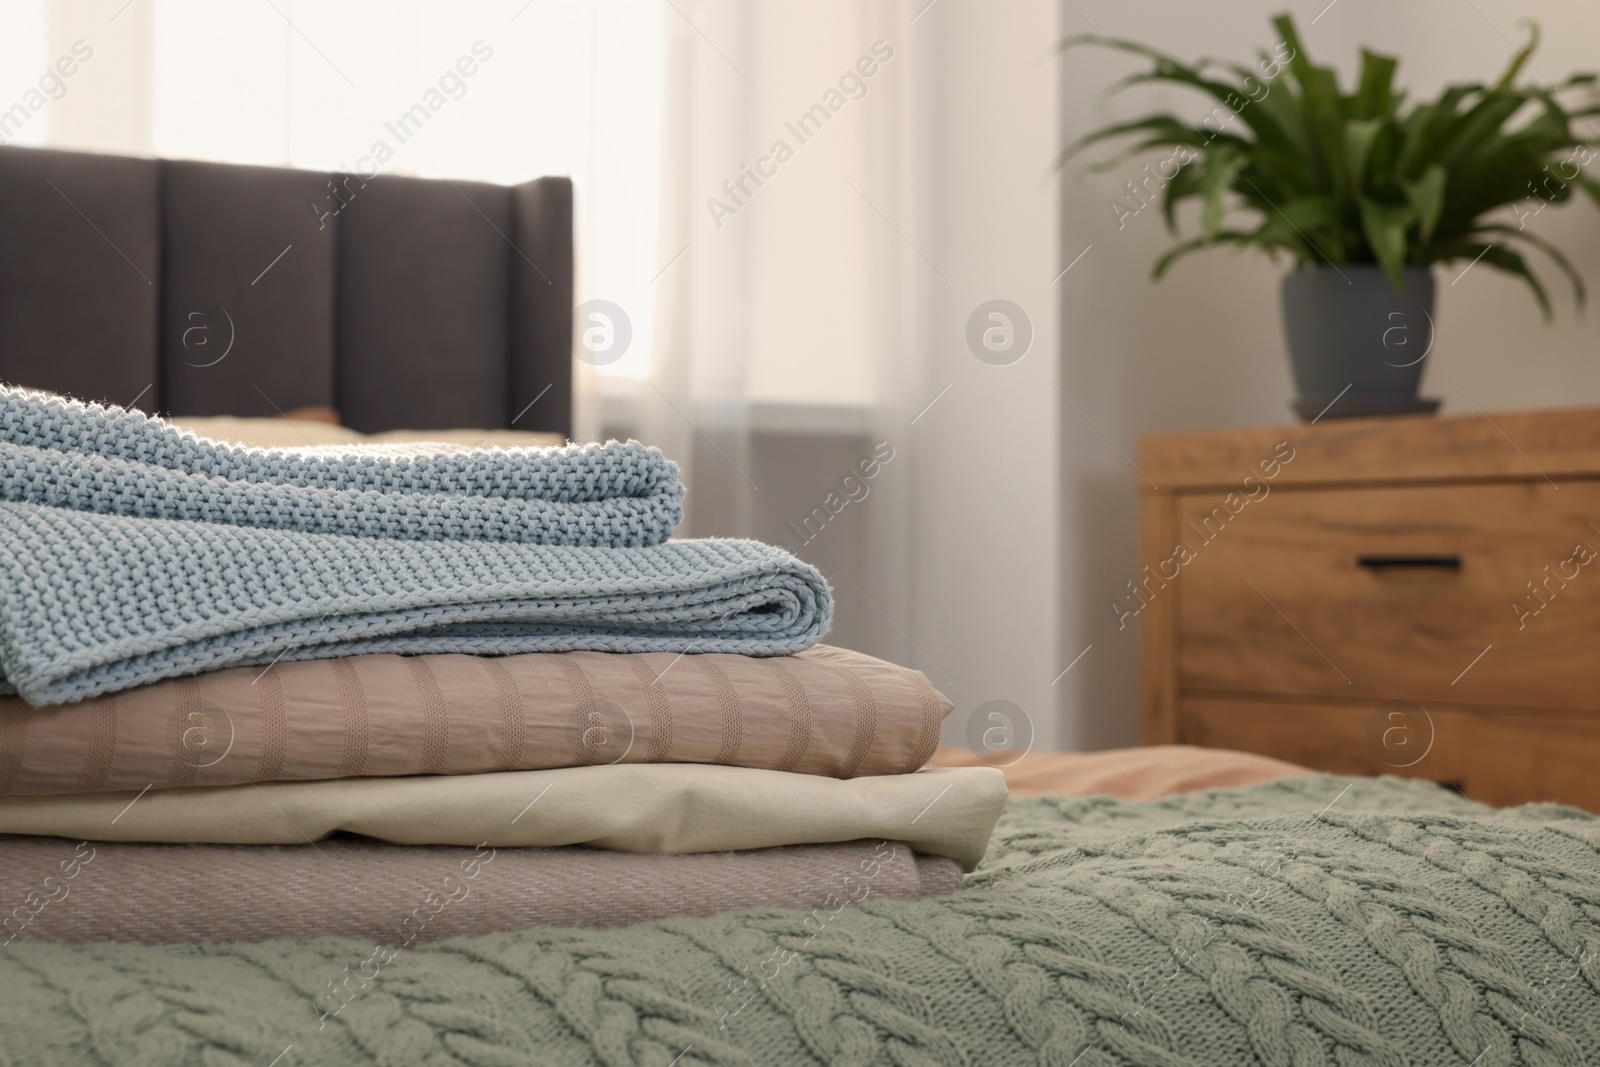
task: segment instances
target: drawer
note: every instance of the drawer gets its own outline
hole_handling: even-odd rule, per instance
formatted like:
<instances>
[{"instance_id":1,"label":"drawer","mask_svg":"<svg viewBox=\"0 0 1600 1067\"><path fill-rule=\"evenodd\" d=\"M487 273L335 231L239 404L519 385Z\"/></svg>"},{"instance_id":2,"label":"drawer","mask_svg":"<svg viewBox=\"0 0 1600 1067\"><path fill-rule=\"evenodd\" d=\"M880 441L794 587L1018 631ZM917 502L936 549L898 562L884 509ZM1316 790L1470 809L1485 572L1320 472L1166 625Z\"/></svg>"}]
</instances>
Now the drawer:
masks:
<instances>
[{"instance_id":1,"label":"drawer","mask_svg":"<svg viewBox=\"0 0 1600 1067\"><path fill-rule=\"evenodd\" d=\"M1545 482L1343 489L1278 489L1231 511L1217 493L1180 495L1174 517L1175 537L1188 551L1188 561L1163 567L1179 576L1160 589L1152 578L1160 561L1141 576L1149 595L1177 600L1178 690L1389 699L1573 710L1600 710L1600 482L1566 481L1557 486Z\"/></svg>"},{"instance_id":2,"label":"drawer","mask_svg":"<svg viewBox=\"0 0 1600 1067\"><path fill-rule=\"evenodd\" d=\"M1386 703L1351 705L1215 699L1185 699L1182 704L1180 740L1185 743L1259 753L1329 773L1367 775L1386 773L1450 783L1475 799L1496 806L1549 800L1600 812L1600 777L1592 772L1600 758L1600 718L1582 715L1537 714L1436 707L1422 711L1414 706Z\"/></svg>"}]
</instances>

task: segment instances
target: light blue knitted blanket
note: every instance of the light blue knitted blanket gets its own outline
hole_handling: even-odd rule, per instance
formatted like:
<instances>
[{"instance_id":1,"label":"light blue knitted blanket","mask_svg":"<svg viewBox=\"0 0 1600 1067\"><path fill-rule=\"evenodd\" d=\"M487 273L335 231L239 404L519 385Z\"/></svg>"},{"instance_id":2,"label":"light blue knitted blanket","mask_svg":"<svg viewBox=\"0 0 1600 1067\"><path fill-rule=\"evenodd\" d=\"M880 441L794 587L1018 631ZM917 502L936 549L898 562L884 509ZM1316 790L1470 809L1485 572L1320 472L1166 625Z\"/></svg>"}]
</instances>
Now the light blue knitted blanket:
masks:
<instances>
[{"instance_id":1,"label":"light blue knitted blanket","mask_svg":"<svg viewBox=\"0 0 1600 1067\"><path fill-rule=\"evenodd\" d=\"M428 457L238 449L180 434L156 419L0 389L0 689L39 705L68 702L174 676L225 667L376 652L501 654L564 650L710 652L780 656L820 641L831 619L830 590L816 569L773 547L731 539L657 543L677 520L682 492L673 464L638 444L547 450L477 451Z\"/></svg>"},{"instance_id":2,"label":"light blue knitted blanket","mask_svg":"<svg viewBox=\"0 0 1600 1067\"><path fill-rule=\"evenodd\" d=\"M424 453L395 448L252 449L201 439L143 414L0 385L0 500L135 517L190 520L247 527L418 540L489 540L551 545L638 547L665 542L682 517L683 488L675 465L656 449L634 442L533 449L460 449Z\"/></svg>"}]
</instances>

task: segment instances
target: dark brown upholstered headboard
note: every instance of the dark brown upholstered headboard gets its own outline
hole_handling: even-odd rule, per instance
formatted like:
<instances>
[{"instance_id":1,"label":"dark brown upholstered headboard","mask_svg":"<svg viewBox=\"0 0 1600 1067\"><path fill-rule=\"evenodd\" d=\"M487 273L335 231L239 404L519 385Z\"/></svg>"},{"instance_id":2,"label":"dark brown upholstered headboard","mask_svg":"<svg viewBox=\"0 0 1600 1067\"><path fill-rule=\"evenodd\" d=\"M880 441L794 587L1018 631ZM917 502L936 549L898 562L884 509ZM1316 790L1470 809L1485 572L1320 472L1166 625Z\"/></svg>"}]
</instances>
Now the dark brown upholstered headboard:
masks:
<instances>
[{"instance_id":1,"label":"dark brown upholstered headboard","mask_svg":"<svg viewBox=\"0 0 1600 1067\"><path fill-rule=\"evenodd\" d=\"M298 408L331 407L355 430L514 427L571 434L572 185L565 178L543 178L515 187L391 176L368 177L297 170L0 147L0 380L176 415L268 416Z\"/></svg>"}]
</instances>

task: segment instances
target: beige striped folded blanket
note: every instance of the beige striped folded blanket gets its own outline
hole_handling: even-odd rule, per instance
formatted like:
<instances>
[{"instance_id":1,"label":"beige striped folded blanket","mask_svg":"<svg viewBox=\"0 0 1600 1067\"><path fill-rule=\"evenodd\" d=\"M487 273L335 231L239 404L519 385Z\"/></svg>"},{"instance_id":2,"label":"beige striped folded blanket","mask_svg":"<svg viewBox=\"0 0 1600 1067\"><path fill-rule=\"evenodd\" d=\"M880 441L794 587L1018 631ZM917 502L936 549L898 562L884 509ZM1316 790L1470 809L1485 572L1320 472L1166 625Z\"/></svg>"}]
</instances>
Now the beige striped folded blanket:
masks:
<instances>
[{"instance_id":1,"label":"beige striped folded blanket","mask_svg":"<svg viewBox=\"0 0 1600 1067\"><path fill-rule=\"evenodd\" d=\"M951 705L921 674L854 651L819 645L795 655L765 658L720 654L565 652L494 657L445 654L373 655L236 668L168 680L69 705L35 708L15 697L0 697L0 797L358 777L456 775L619 763L703 763L847 778L915 772L932 756Z\"/></svg>"},{"instance_id":2,"label":"beige striped folded blanket","mask_svg":"<svg viewBox=\"0 0 1600 1067\"><path fill-rule=\"evenodd\" d=\"M314 846L121 844L42 837L0 837L0 897L12 910L0 913L0 946L14 941L188 943L208 941L251 942L332 936L359 939L391 953L444 938L512 931L538 926L612 927L650 920L756 908L790 908L813 913L794 917L798 936L819 929L840 909L870 899L909 899L954 891L962 881L958 865L949 859L917 855L905 844L880 840L674 856L633 854L580 848L407 847L350 838L334 838Z\"/></svg>"}]
</instances>

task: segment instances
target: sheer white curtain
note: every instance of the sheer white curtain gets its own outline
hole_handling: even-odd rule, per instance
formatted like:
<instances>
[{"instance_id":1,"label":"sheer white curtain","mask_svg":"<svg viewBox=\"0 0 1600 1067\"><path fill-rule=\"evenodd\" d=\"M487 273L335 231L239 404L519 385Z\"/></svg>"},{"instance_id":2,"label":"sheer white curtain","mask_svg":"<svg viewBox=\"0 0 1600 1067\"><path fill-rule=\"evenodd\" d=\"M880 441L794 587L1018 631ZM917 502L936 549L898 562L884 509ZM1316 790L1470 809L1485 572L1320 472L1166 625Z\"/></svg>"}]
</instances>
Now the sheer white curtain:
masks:
<instances>
[{"instance_id":1,"label":"sheer white curtain","mask_svg":"<svg viewBox=\"0 0 1600 1067\"><path fill-rule=\"evenodd\" d=\"M908 102L914 58L906 44L912 7L900 1L867 5L841 0L796 5L772 0L674 0L662 11L663 69L661 272L653 286L658 318L650 378L641 391L642 431L687 465L689 533L751 533L759 480L751 445L752 433L815 417L815 426L877 431L893 421L912 395L907 320L909 248L901 232L909 228L912 127ZM873 526L894 525L905 506L885 484L874 487Z\"/></svg>"},{"instance_id":2,"label":"sheer white curtain","mask_svg":"<svg viewBox=\"0 0 1600 1067\"><path fill-rule=\"evenodd\" d=\"M688 534L773 534L771 500L787 490L767 469L826 488L839 483L846 458L817 444L818 429L853 424L867 442L884 441L895 459L819 538L799 547L833 582L839 623L832 639L921 669L957 703L946 736L958 741L986 701L1006 700L1042 746L1058 741L1057 703L1080 645L1063 657L1059 644L1058 409L1055 312L1058 226L1050 164L1060 142L1055 69L1043 60L1060 36L1058 12L1048 0L898 0L870 4L838 0L672 0L662 13L665 102L657 342L646 397L648 436L688 463ZM1002 366L981 358L968 341L971 315L997 297L1023 304L1032 321L1032 354ZM823 456L828 469L805 472L782 449ZM797 499L793 517L827 500ZM859 537L852 556L835 538ZM771 432L809 425L812 435Z\"/></svg>"}]
</instances>

